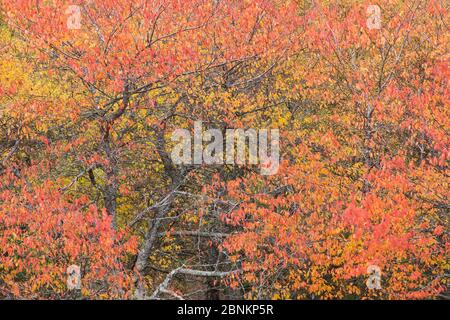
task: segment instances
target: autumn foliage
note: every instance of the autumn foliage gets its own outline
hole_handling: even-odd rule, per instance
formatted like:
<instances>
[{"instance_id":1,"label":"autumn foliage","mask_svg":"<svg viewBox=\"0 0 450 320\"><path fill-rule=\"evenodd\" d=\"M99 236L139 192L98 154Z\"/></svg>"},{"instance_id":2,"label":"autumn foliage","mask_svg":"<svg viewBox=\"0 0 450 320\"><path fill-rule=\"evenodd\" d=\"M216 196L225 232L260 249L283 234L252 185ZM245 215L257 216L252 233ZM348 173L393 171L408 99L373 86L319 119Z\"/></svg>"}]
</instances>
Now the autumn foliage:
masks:
<instances>
[{"instance_id":1,"label":"autumn foliage","mask_svg":"<svg viewBox=\"0 0 450 320\"><path fill-rule=\"evenodd\" d=\"M1 193L0 220L2 235L0 242L2 250L1 264L2 293L17 298L35 298L60 299L77 297L77 293L68 292L66 288L67 267L74 264L79 265L83 274L83 288L81 294L95 298L109 298L126 297L130 295L131 281L130 272L125 269L123 264L127 253L133 253L136 248L135 239L126 239L125 235L114 231L111 226L111 218L104 210L100 213L95 205L89 204L86 198L75 199L64 198L51 181L44 181L40 186L34 186L17 179L12 172L3 176L1 187L8 189ZM28 175L28 179L34 178Z\"/></svg>"},{"instance_id":2,"label":"autumn foliage","mask_svg":"<svg viewBox=\"0 0 450 320\"><path fill-rule=\"evenodd\" d=\"M420 299L445 297L448 290L449 259L449 102L448 3L438 0L392 1L204 0L60 0L42 1L0 0L0 278L0 298L64 299L227 298L266 299ZM192 131L196 121L221 131L232 128L280 129L280 166L277 174L264 176L255 165L177 165L171 160L172 132L180 128ZM66 269L73 264L81 269L81 290L68 289ZM367 284L374 266L380 270L380 288L372 288Z\"/></svg>"}]
</instances>

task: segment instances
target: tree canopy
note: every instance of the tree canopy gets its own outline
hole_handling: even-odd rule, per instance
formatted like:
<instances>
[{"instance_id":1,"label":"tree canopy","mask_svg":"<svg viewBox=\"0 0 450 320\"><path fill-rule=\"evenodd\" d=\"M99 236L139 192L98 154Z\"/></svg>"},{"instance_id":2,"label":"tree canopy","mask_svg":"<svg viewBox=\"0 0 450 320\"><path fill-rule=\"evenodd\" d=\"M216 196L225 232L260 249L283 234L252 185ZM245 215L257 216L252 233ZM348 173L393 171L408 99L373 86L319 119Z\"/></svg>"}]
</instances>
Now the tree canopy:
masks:
<instances>
[{"instance_id":1,"label":"tree canopy","mask_svg":"<svg viewBox=\"0 0 450 320\"><path fill-rule=\"evenodd\" d=\"M424 299L444 296L448 286L449 188L449 4L441 0L320 1L296 0L48 0L44 1L0 0L0 294L0 298L63 299L153 298L336 299ZM239 162L218 165L174 163L172 133L180 128L192 133L200 120L206 129L280 130L280 163L277 173L264 176L257 165ZM81 290L70 290L66 285L68 266L80 266ZM380 282L376 289L367 284L374 269Z\"/></svg>"}]
</instances>

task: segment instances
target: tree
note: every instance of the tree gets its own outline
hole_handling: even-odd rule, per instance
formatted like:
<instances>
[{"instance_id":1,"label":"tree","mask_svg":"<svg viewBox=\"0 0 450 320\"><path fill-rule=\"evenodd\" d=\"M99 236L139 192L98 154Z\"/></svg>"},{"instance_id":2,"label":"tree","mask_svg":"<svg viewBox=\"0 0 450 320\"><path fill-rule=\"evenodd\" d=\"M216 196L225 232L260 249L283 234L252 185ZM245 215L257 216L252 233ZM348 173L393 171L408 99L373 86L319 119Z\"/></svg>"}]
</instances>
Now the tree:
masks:
<instances>
[{"instance_id":1,"label":"tree","mask_svg":"<svg viewBox=\"0 0 450 320\"><path fill-rule=\"evenodd\" d=\"M231 282L235 286L242 281L249 286L248 298L420 298L436 296L445 289L448 247L448 216L446 178L448 155L447 119L448 81L443 79L449 65L441 60L445 53L445 28L440 19L447 12L438 2L430 1L408 5L383 3L383 28L379 30L366 30L364 6L316 4L310 16L311 22L306 30L307 53L287 65L292 75L287 75L296 90L287 92L284 96L291 96L291 107L287 106L289 129L284 138L285 162L280 174L264 181L254 174L219 185L225 198L239 204L236 210L223 214L224 220L242 230L227 239L223 247L234 254L233 259L241 262L245 271L242 278ZM381 269L381 290L371 290L366 284L370 265Z\"/></svg>"},{"instance_id":2,"label":"tree","mask_svg":"<svg viewBox=\"0 0 450 320\"><path fill-rule=\"evenodd\" d=\"M73 187L89 189L112 217L113 229L119 229L126 224L134 225L136 232L144 232L143 242L136 259L135 269L142 280L148 272L150 257L155 251L154 245L159 237L160 221L170 215L178 197L175 192L186 185L187 168L176 168L169 159L165 137L170 129L186 123L185 117L210 118L194 104L205 102L205 94L211 94L219 87L243 87L259 80L292 44L292 37L299 20L294 4L265 1L240 2L201 1L162 1L150 3L146 1L82 1L67 10L70 2L60 1L26 3L22 1L3 1L7 23L27 40L33 58L46 65L55 77L77 82L71 89L70 116L73 127L69 128L67 120L62 129L67 135L57 134L58 142L52 141L52 155L56 159L60 182L68 180L62 190L69 193ZM159 189L141 190L149 181L158 183ZM160 173L155 177L151 174L142 177L142 169ZM138 284L140 297L146 292L142 284ZM250 70L238 73L242 78L232 77L241 68ZM148 154L150 159L139 159L140 154ZM139 181L126 180L131 176L137 176ZM210 95L216 101L223 98ZM141 192L147 193L143 202Z\"/></svg>"},{"instance_id":3,"label":"tree","mask_svg":"<svg viewBox=\"0 0 450 320\"><path fill-rule=\"evenodd\" d=\"M380 2L376 7L367 2L248 0L230 1L197 0L181 1L162 0L40 1L2 0L0 6L7 24L0 39L7 58L0 63L1 74L0 121L9 129L0 133L1 172L7 177L1 206L7 230L14 230L15 211L36 217L19 236L37 244L43 243L47 228L40 229L40 214L52 222L62 218L60 211L71 213L68 225L86 236L85 246L103 250L113 250L116 263L101 271L103 283L111 273L119 277L103 290L108 297L160 297L181 298L190 291L203 292L193 297L302 298L420 298L437 296L446 287L448 270L448 54L446 49L448 8L438 0ZM263 177L255 165L227 165L217 166L176 164L171 160L171 133L177 129L193 130L196 120L221 132L231 128L280 129L282 160L278 174ZM20 282L7 276L16 272L12 266L0 279L21 296L44 295L27 277ZM381 270L381 291L367 288L368 270ZM58 269L60 284L64 264L80 261L78 254L48 264ZM70 249L77 247L76 239L66 229L67 235L51 241L57 246L67 236ZM84 296L98 297L96 284L89 281ZM100 224L107 232L100 239L90 224ZM6 231L0 234L8 250L15 250ZM94 254L89 263L98 266L105 262ZM53 297L67 297L67 293L60 289L52 291ZM96 272L85 274L88 280L98 276ZM11 261L28 261L18 256ZM43 273L37 269L37 283Z\"/></svg>"},{"instance_id":4,"label":"tree","mask_svg":"<svg viewBox=\"0 0 450 320\"><path fill-rule=\"evenodd\" d=\"M137 244L136 239L127 235L123 232L117 232L111 228L111 217L104 211L99 211L96 206L90 203L86 197L78 198L64 197L52 181L47 181L37 186L31 181L36 180L40 167L32 167L20 179L11 171L4 174L0 186L0 246L0 294L2 298L31 298L60 299L81 297L100 298L130 297L132 293L132 275L126 267L126 259L135 252ZM66 286L67 276L66 270L71 265L80 266L82 287L81 292L68 290Z\"/></svg>"}]
</instances>

